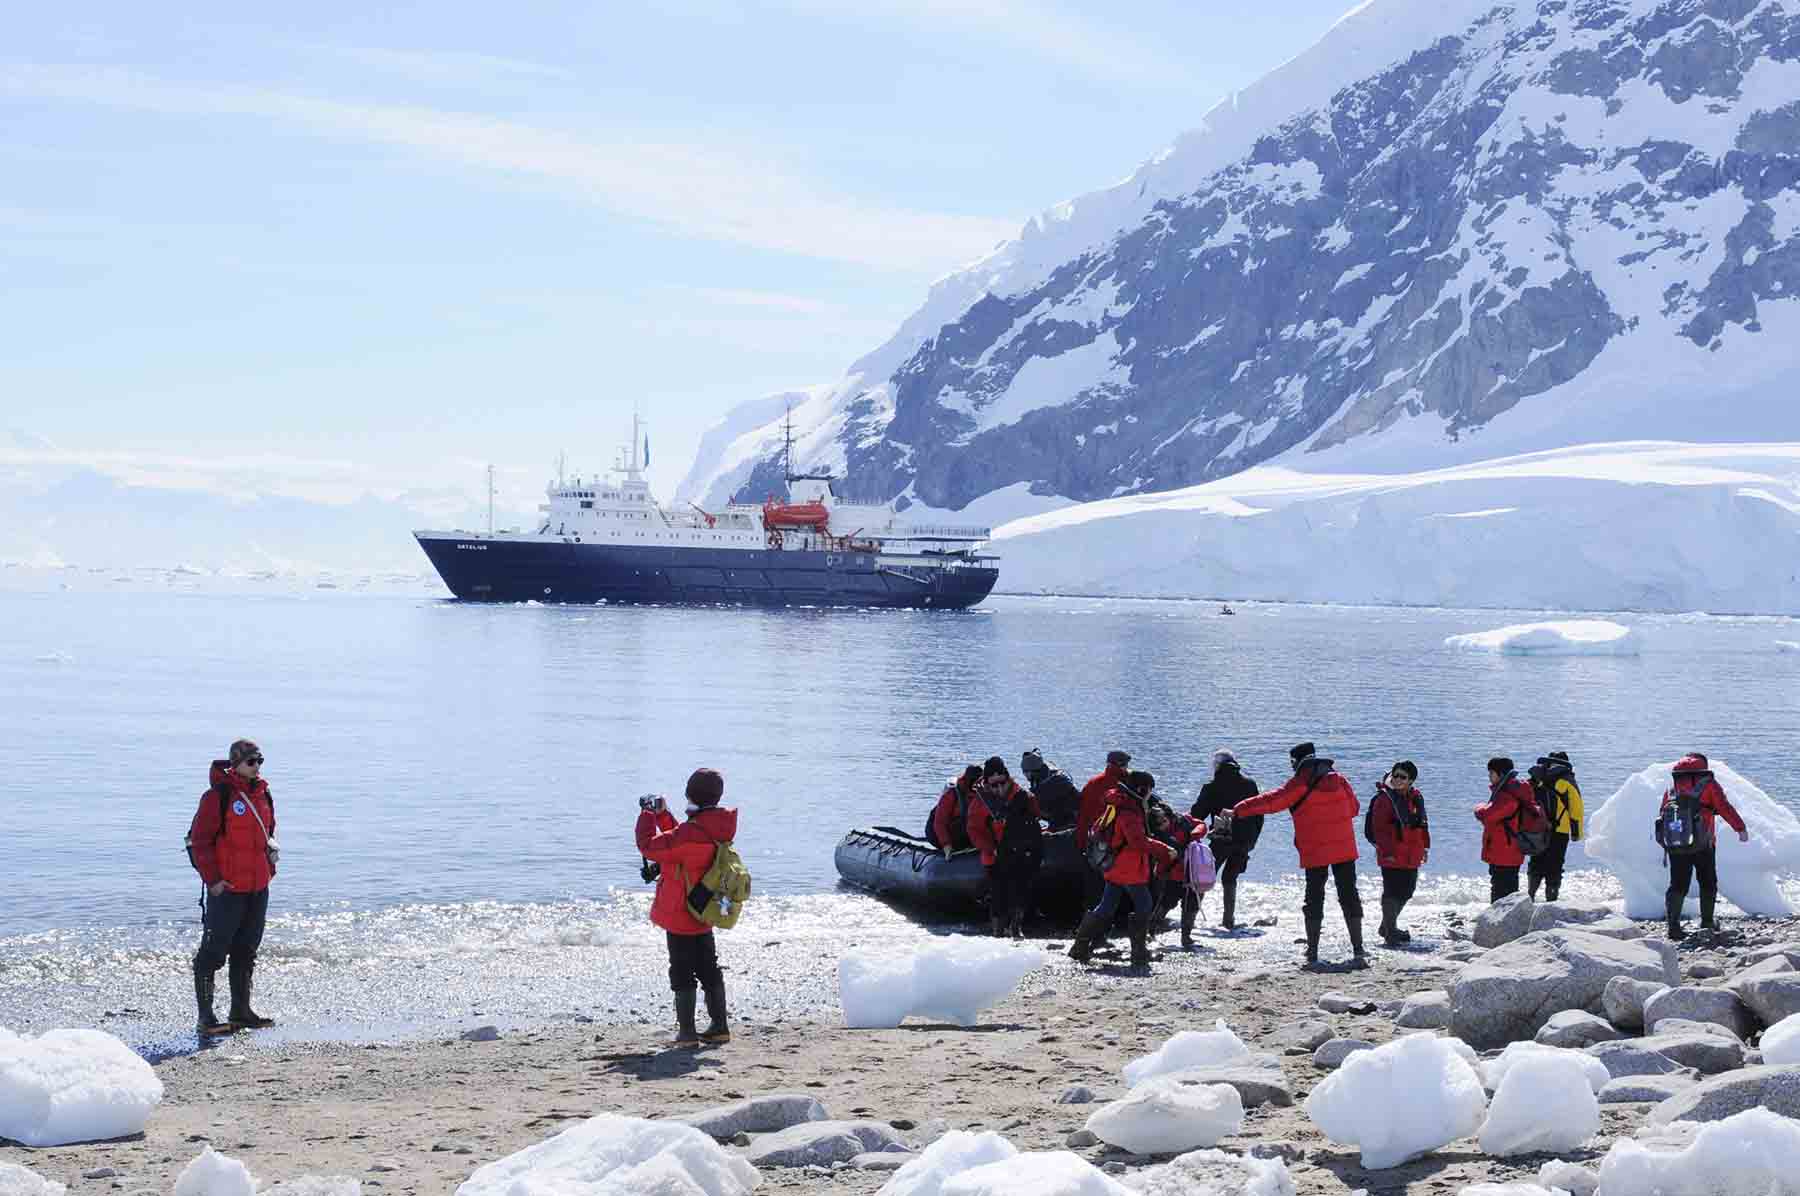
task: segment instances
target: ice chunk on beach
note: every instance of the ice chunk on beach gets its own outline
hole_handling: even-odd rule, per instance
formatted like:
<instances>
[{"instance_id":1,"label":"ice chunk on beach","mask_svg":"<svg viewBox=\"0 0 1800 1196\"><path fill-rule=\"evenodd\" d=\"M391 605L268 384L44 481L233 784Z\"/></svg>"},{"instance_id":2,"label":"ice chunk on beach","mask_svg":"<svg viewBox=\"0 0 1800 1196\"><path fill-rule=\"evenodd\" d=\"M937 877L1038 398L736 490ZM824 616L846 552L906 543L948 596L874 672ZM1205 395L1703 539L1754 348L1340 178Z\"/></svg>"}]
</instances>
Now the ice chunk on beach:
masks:
<instances>
[{"instance_id":1,"label":"ice chunk on beach","mask_svg":"<svg viewBox=\"0 0 1800 1196\"><path fill-rule=\"evenodd\" d=\"M1570 1196L1565 1190L1558 1188L1547 1188L1533 1182L1524 1181L1501 1183L1480 1183L1466 1186L1460 1189L1458 1196Z\"/></svg>"},{"instance_id":2,"label":"ice chunk on beach","mask_svg":"<svg viewBox=\"0 0 1800 1196\"><path fill-rule=\"evenodd\" d=\"M216 1152L209 1146L185 1167L176 1181L172 1196L256 1196L257 1181L246 1165L240 1161Z\"/></svg>"},{"instance_id":3,"label":"ice chunk on beach","mask_svg":"<svg viewBox=\"0 0 1800 1196\"><path fill-rule=\"evenodd\" d=\"M846 952L839 961L839 985L845 1025L850 1028L889 1028L898 1026L909 1016L938 1019L962 1026L973 1025L983 1011L1008 996L1027 973L1049 964L1050 956L1042 949L989 938L951 936L914 949L868 948Z\"/></svg>"},{"instance_id":4,"label":"ice chunk on beach","mask_svg":"<svg viewBox=\"0 0 1800 1196\"><path fill-rule=\"evenodd\" d=\"M1585 1078L1593 1094L1597 1094L1612 1077L1602 1061L1579 1050L1551 1046L1530 1041L1519 1041L1509 1044L1496 1058L1482 1062L1478 1068L1485 1087L1498 1091L1513 1068L1530 1060L1549 1058L1570 1060Z\"/></svg>"},{"instance_id":5,"label":"ice chunk on beach","mask_svg":"<svg viewBox=\"0 0 1800 1196\"><path fill-rule=\"evenodd\" d=\"M20 1036L0 1027L0 1136L33 1147L116 1139L141 1132L163 1094L163 1085L148 1064L116 1037L99 1030L58 1028L36 1037Z\"/></svg>"},{"instance_id":6,"label":"ice chunk on beach","mask_svg":"<svg viewBox=\"0 0 1800 1196\"><path fill-rule=\"evenodd\" d=\"M1164 1165L1146 1168L1124 1177L1123 1182L1129 1189L1144 1196L1295 1196L1296 1186L1281 1158L1259 1158L1208 1149L1186 1153Z\"/></svg>"},{"instance_id":7,"label":"ice chunk on beach","mask_svg":"<svg viewBox=\"0 0 1800 1196\"><path fill-rule=\"evenodd\" d=\"M1560 1152L1578 1149L1599 1133L1601 1122L1599 1103L1583 1062L1599 1062L1574 1051L1557 1050L1526 1053L1512 1062L1498 1086L1479 1136L1481 1150L1488 1155L1507 1156L1533 1152Z\"/></svg>"},{"instance_id":8,"label":"ice chunk on beach","mask_svg":"<svg viewBox=\"0 0 1800 1196\"><path fill-rule=\"evenodd\" d=\"M1360 1147L1362 1162L1366 1168L1389 1168L1478 1132L1487 1106L1481 1079L1462 1053L1448 1041L1423 1033L1410 1035L1371 1050L1355 1053L1315 1089L1304 1105L1307 1113L1323 1134L1333 1142Z\"/></svg>"},{"instance_id":9,"label":"ice chunk on beach","mask_svg":"<svg viewBox=\"0 0 1800 1196\"><path fill-rule=\"evenodd\" d=\"M762 1183L760 1172L697 1129L674 1122L601 1114L521 1151L481 1167L456 1189L456 1196L746 1196Z\"/></svg>"},{"instance_id":10,"label":"ice chunk on beach","mask_svg":"<svg viewBox=\"0 0 1800 1196\"><path fill-rule=\"evenodd\" d=\"M1800 1064L1800 1014L1793 1014L1782 1019L1765 1031L1760 1041L1760 1047L1765 1063L1771 1065Z\"/></svg>"},{"instance_id":11,"label":"ice chunk on beach","mask_svg":"<svg viewBox=\"0 0 1800 1196\"><path fill-rule=\"evenodd\" d=\"M1641 638L1633 629L1609 620L1582 619L1511 625L1483 632L1450 636L1444 641L1446 646L1457 649L1523 656L1562 656L1575 655L1634 656L1640 652Z\"/></svg>"},{"instance_id":12,"label":"ice chunk on beach","mask_svg":"<svg viewBox=\"0 0 1800 1196\"><path fill-rule=\"evenodd\" d=\"M1800 1122L1765 1109L1754 1108L1702 1126L1688 1145L1617 1139L1600 1165L1600 1192L1607 1196L1714 1196L1720 1194L1767 1196L1800 1196L1800 1171L1793 1163L1800 1154Z\"/></svg>"},{"instance_id":13,"label":"ice chunk on beach","mask_svg":"<svg viewBox=\"0 0 1800 1196\"><path fill-rule=\"evenodd\" d=\"M1020 1153L1007 1139L994 1132L951 1131L939 1138L918 1155L899 1168L879 1191L876 1196L939 1196L946 1181L952 1177L980 1166L1012 1159Z\"/></svg>"},{"instance_id":14,"label":"ice chunk on beach","mask_svg":"<svg viewBox=\"0 0 1800 1196\"><path fill-rule=\"evenodd\" d=\"M1089 1117L1084 1127L1109 1144L1136 1154L1171 1154L1212 1147L1223 1138L1239 1132L1244 1124L1244 1107L1237 1089L1225 1084L1184 1084L1175 1078L1160 1075L1133 1087L1126 1097L1103 1106Z\"/></svg>"},{"instance_id":15,"label":"ice chunk on beach","mask_svg":"<svg viewBox=\"0 0 1800 1196\"><path fill-rule=\"evenodd\" d=\"M1247 1060L1253 1054L1222 1018L1216 1020L1214 1031L1179 1031L1154 1052L1128 1063L1122 1072L1125 1083L1131 1088L1153 1077L1204 1067L1233 1065Z\"/></svg>"},{"instance_id":16,"label":"ice chunk on beach","mask_svg":"<svg viewBox=\"0 0 1800 1196\"><path fill-rule=\"evenodd\" d=\"M1785 918L1795 912L1777 884L1780 876L1800 874L1800 818L1720 760L1710 762L1715 777L1749 828L1750 842L1741 844L1724 820L1716 820L1719 887L1723 896L1747 914ZM1662 850L1654 841L1653 830L1663 794L1671 784L1672 762L1655 764L1634 775L1597 810L1590 813L1585 846L1588 857L1605 863L1622 882L1627 916L1634 918L1663 918L1668 871Z\"/></svg>"},{"instance_id":17,"label":"ice chunk on beach","mask_svg":"<svg viewBox=\"0 0 1800 1196\"><path fill-rule=\"evenodd\" d=\"M940 1189L941 1196L1132 1196L1129 1190L1071 1151L1026 1152L1004 1161L986 1164L963 1172L949 1179Z\"/></svg>"},{"instance_id":18,"label":"ice chunk on beach","mask_svg":"<svg viewBox=\"0 0 1800 1196\"><path fill-rule=\"evenodd\" d=\"M48 1180L21 1165L0 1161L0 1196L66 1196L67 1188L63 1184Z\"/></svg>"}]
</instances>

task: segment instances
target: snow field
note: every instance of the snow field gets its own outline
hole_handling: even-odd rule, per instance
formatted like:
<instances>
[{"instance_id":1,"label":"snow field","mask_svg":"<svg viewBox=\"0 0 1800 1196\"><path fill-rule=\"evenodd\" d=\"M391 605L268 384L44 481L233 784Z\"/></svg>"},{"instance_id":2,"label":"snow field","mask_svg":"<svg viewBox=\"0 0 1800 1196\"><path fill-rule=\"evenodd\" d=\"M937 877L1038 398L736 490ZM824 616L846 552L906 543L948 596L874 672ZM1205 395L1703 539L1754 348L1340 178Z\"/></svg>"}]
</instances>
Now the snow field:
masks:
<instances>
[{"instance_id":1,"label":"snow field","mask_svg":"<svg viewBox=\"0 0 1800 1196\"><path fill-rule=\"evenodd\" d=\"M1084 1127L1106 1143L1137 1154L1173 1154L1215 1146L1220 1139L1240 1132L1246 1118L1240 1094L1230 1085L1184 1084L1172 1076L1157 1076L1133 1087L1127 1095L1102 1107L1089 1117Z\"/></svg>"},{"instance_id":2,"label":"snow field","mask_svg":"<svg viewBox=\"0 0 1800 1196\"><path fill-rule=\"evenodd\" d=\"M1450 636L1444 642L1447 647L1517 656L1557 656L1580 655L1623 656L1638 655L1642 639L1633 629L1609 620L1569 620L1512 625L1484 632Z\"/></svg>"},{"instance_id":3,"label":"snow field","mask_svg":"<svg viewBox=\"0 0 1800 1196\"><path fill-rule=\"evenodd\" d=\"M1008 996L1027 973L1049 964L1050 956L1040 948L1013 945L1009 941L965 936L951 936L915 949L897 952L891 948L867 948L846 952L839 961L839 992L847 1028L889 1028L898 1026L909 1016L935 1018L963 1026L975 1024L982 1011Z\"/></svg>"},{"instance_id":4,"label":"snow field","mask_svg":"<svg viewBox=\"0 0 1800 1196\"><path fill-rule=\"evenodd\" d=\"M603 1114L580 1123L540 1143L477 1169L456 1191L456 1196L646 1196L746 1196L762 1184L761 1172L699 1130L677 1123ZM204 1196L236 1196L209 1192Z\"/></svg>"},{"instance_id":5,"label":"snow field","mask_svg":"<svg viewBox=\"0 0 1800 1196\"><path fill-rule=\"evenodd\" d=\"M0 1161L0 1196L66 1196L67 1188L63 1184L46 1180L34 1172L18 1164Z\"/></svg>"},{"instance_id":6,"label":"snow field","mask_svg":"<svg viewBox=\"0 0 1800 1196\"><path fill-rule=\"evenodd\" d=\"M1764 1032L1760 1041L1760 1046L1765 1064L1800 1064L1800 1014L1793 1014L1781 1020Z\"/></svg>"},{"instance_id":7,"label":"snow field","mask_svg":"<svg viewBox=\"0 0 1800 1196\"><path fill-rule=\"evenodd\" d=\"M1800 1122L1757 1107L1700 1127L1686 1147L1677 1143L1621 1139L1615 1142L1600 1165L1600 1191L1609 1196L1800 1196L1800 1172L1793 1161L1800 1156Z\"/></svg>"},{"instance_id":8,"label":"snow field","mask_svg":"<svg viewBox=\"0 0 1800 1196\"><path fill-rule=\"evenodd\" d=\"M1129 1063L1121 1070L1125 1084L1133 1088L1151 1078L1202 1067L1231 1065L1247 1060L1253 1052L1229 1028L1223 1019L1217 1019L1213 1031L1182 1031L1173 1036L1154 1052Z\"/></svg>"},{"instance_id":9,"label":"snow field","mask_svg":"<svg viewBox=\"0 0 1800 1196\"><path fill-rule=\"evenodd\" d=\"M1778 885L1783 876L1800 875L1800 819L1722 761L1710 762L1716 779L1749 828L1750 841L1742 844L1722 819L1716 821L1719 887L1722 895L1747 914L1782 918L1795 912ZM1590 812L1585 846L1588 857L1607 865L1623 884L1626 916L1639 919L1663 917L1668 875L1664 854L1652 835L1662 796L1671 784L1672 762L1652 765L1631 777L1599 808Z\"/></svg>"},{"instance_id":10,"label":"snow field","mask_svg":"<svg viewBox=\"0 0 1800 1196\"><path fill-rule=\"evenodd\" d=\"M1305 1110L1319 1130L1332 1142L1360 1147L1363 1166L1374 1169L1389 1168L1478 1132L1488 1105L1480 1076L1468 1060L1466 1045L1420 1032L1353 1055L1317 1087L1305 1102Z\"/></svg>"},{"instance_id":11,"label":"snow field","mask_svg":"<svg viewBox=\"0 0 1800 1196\"><path fill-rule=\"evenodd\" d=\"M147 1063L116 1037L101 1031L88 1029L57 1029L36 1037L20 1036L0 1027L0 1136L34 1147L116 1139L141 1132L163 1095L163 1085Z\"/></svg>"},{"instance_id":12,"label":"snow field","mask_svg":"<svg viewBox=\"0 0 1800 1196\"><path fill-rule=\"evenodd\" d=\"M1599 1063L1574 1051L1539 1052L1525 1053L1508 1068L1492 1100L1479 1139L1482 1153L1504 1157L1523 1153L1575 1150L1594 1137L1601 1128L1600 1106L1583 1062Z\"/></svg>"}]
</instances>

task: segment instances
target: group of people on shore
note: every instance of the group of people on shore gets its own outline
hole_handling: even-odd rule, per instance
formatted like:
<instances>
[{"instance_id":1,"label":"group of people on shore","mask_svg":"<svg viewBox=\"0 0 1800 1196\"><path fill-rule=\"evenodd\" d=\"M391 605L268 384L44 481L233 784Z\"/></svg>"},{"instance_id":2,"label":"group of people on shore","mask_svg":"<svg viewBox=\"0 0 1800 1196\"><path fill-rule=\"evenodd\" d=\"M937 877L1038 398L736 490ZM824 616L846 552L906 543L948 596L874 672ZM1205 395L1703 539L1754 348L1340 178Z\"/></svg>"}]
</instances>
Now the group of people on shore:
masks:
<instances>
[{"instance_id":1,"label":"group of people on shore","mask_svg":"<svg viewBox=\"0 0 1800 1196\"><path fill-rule=\"evenodd\" d=\"M1290 749L1291 778L1264 793L1229 749L1213 753L1213 773L1185 814L1158 797L1154 775L1131 767L1131 754L1110 750L1104 768L1080 787L1033 748L1020 761L1028 785L1018 785L1000 756L966 768L946 785L929 818L924 837L947 857L966 849L977 849L988 880L991 932L1021 938L1043 852L1043 834L1069 829L1087 868L1082 917L1068 954L1079 962L1089 959L1127 901L1131 964L1149 965L1151 929L1158 915L1180 909L1181 946L1189 950L1204 894L1215 884L1222 894L1222 929L1236 930L1237 889L1269 814L1290 813L1305 883L1302 911L1308 966L1317 964L1328 884L1335 889L1357 968L1368 966L1357 877L1359 815L1382 876L1380 938L1391 947L1411 941L1400 921L1431 850L1430 822L1416 764L1400 759L1377 781L1366 808L1331 760L1306 741ZM1487 760L1488 798L1471 812L1482 828L1481 860L1488 866L1491 902L1518 892L1523 872L1531 898L1559 899L1569 844L1583 838L1586 808L1569 754L1552 750L1521 774L1509 756ZM1694 877L1700 881L1702 928L1713 929L1717 890L1713 819L1722 818L1745 840L1748 832L1700 753L1677 764L1655 834L1663 842L1664 824L1689 827L1690 838L1666 844L1671 872L1667 909L1669 938L1685 938L1680 916ZM1204 870L1204 882L1190 883L1189 871ZM1207 845L1203 856L1189 850L1195 842Z\"/></svg>"}]
</instances>

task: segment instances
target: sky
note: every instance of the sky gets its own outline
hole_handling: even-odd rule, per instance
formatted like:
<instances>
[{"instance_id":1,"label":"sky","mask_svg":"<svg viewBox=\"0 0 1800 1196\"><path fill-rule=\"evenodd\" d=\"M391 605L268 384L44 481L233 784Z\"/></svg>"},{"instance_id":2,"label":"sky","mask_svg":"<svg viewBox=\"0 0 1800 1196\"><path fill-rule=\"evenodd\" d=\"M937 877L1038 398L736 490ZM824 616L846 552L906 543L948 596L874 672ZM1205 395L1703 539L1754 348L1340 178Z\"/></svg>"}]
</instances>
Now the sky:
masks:
<instances>
[{"instance_id":1,"label":"sky","mask_svg":"<svg viewBox=\"0 0 1800 1196\"><path fill-rule=\"evenodd\" d=\"M610 466L638 409L649 423L652 483L667 499L706 427L739 401L836 378L920 304L931 281L981 256L1038 211L1123 178L1221 99L1311 45L1351 0L1141 0L1127 7L1047 0L654 0L630 4L344 3L268 6L200 0L177 6L68 2L13 10L0 67L0 465L42 458L93 465L127 481L338 500L447 488L482 490L488 462L518 496L538 490L561 452L575 471Z\"/></svg>"}]
</instances>

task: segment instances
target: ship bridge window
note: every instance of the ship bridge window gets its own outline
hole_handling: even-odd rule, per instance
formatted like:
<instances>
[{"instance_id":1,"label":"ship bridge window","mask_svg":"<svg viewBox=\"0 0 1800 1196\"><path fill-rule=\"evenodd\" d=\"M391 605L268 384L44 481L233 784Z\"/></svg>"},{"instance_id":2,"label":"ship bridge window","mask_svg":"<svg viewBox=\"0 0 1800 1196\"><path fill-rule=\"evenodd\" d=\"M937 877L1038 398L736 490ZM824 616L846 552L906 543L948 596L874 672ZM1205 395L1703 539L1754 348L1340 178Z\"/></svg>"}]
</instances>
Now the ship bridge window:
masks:
<instances>
[{"instance_id":1,"label":"ship bridge window","mask_svg":"<svg viewBox=\"0 0 1800 1196\"><path fill-rule=\"evenodd\" d=\"M582 509L593 509L594 503L591 501L583 500L580 505Z\"/></svg>"}]
</instances>

